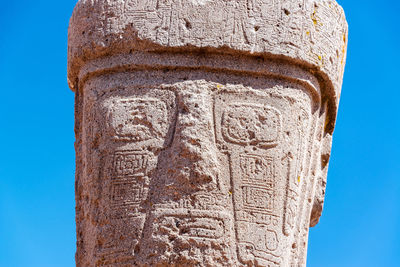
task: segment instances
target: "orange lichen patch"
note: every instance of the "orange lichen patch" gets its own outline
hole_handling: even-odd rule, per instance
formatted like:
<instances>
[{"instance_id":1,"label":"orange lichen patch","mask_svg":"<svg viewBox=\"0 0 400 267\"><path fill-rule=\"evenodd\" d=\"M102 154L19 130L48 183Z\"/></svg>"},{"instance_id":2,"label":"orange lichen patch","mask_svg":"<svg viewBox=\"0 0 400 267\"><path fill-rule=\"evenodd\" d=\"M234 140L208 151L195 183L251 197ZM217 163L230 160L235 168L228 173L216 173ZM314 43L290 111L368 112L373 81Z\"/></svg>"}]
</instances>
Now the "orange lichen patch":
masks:
<instances>
[{"instance_id":1,"label":"orange lichen patch","mask_svg":"<svg viewBox=\"0 0 400 267\"><path fill-rule=\"evenodd\" d=\"M312 61L316 64L321 67L323 66L323 57L320 55L312 51L310 51L309 54L310 58L312 58Z\"/></svg>"},{"instance_id":2,"label":"orange lichen patch","mask_svg":"<svg viewBox=\"0 0 400 267\"><path fill-rule=\"evenodd\" d=\"M316 11L315 9L311 16L311 18L314 24L314 26L317 26L318 22L316 16Z\"/></svg>"},{"instance_id":3,"label":"orange lichen patch","mask_svg":"<svg viewBox=\"0 0 400 267\"><path fill-rule=\"evenodd\" d=\"M344 61L346 50L346 42L347 42L346 38L346 34L344 32L343 35L343 43L344 41L342 48L342 52L341 65L345 64L344 63Z\"/></svg>"}]
</instances>

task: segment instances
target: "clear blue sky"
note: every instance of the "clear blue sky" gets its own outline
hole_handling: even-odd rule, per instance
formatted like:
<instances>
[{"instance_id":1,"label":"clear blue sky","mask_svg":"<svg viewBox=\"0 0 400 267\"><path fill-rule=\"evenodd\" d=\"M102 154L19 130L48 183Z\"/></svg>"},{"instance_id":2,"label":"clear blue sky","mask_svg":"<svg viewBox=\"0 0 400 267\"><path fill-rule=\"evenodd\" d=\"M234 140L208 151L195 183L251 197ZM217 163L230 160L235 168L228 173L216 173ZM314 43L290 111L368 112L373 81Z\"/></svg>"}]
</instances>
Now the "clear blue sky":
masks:
<instances>
[{"instance_id":1,"label":"clear blue sky","mask_svg":"<svg viewBox=\"0 0 400 267\"><path fill-rule=\"evenodd\" d=\"M2 99L0 107L1 118L0 183L0 266L23 267L74 266L75 239L74 202L74 95L68 88L66 80L67 52L67 25L76 0L51 1L47 0L28 1L0 0L0 87ZM400 70L400 24L399 20L400 2L393 0L366 1L340 0L340 4L344 7L350 27L348 57L329 173L325 209L319 225L310 231L308 266L363 266L400 266L400 88L399 84Z\"/></svg>"}]
</instances>

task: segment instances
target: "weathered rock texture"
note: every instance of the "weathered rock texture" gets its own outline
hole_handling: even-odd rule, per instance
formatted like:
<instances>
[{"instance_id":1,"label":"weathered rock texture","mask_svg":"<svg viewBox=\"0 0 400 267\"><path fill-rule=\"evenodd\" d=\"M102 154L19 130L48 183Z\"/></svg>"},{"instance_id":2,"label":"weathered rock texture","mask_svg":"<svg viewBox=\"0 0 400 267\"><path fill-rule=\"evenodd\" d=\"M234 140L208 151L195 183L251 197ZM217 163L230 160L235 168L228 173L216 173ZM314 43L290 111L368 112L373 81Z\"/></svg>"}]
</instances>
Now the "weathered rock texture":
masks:
<instances>
[{"instance_id":1,"label":"weathered rock texture","mask_svg":"<svg viewBox=\"0 0 400 267\"><path fill-rule=\"evenodd\" d=\"M317 223L322 210L330 151L346 55L347 26L343 12L335 1L316 0L79 0L70 22L68 76L70 86L76 93L76 149L77 155L76 194L77 248L76 261L79 266L305 266L309 227Z\"/></svg>"}]
</instances>

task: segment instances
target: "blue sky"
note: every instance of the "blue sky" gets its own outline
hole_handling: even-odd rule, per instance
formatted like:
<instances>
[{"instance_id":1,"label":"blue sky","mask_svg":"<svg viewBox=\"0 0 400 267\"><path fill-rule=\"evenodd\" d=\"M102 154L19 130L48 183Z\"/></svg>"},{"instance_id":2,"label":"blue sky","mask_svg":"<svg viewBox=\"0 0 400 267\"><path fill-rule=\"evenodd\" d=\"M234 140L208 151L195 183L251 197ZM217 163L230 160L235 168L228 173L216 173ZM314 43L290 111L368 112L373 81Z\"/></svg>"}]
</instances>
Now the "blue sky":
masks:
<instances>
[{"instance_id":1,"label":"blue sky","mask_svg":"<svg viewBox=\"0 0 400 267\"><path fill-rule=\"evenodd\" d=\"M67 52L67 25L76 0L51 1L47 0L29 1L25 0L13 1L0 0L0 88L3 100L0 109L2 116L0 136L1 143L0 164L0 266L39 266L74 266L75 239L74 196L74 95L68 88L66 80ZM400 266L400 87L399 83L400 41L399 18L400 2L394 0L366 1L340 0L340 4L344 7L349 24L349 38L348 57L329 172L325 209L319 225L311 229L308 257L308 266Z\"/></svg>"}]
</instances>

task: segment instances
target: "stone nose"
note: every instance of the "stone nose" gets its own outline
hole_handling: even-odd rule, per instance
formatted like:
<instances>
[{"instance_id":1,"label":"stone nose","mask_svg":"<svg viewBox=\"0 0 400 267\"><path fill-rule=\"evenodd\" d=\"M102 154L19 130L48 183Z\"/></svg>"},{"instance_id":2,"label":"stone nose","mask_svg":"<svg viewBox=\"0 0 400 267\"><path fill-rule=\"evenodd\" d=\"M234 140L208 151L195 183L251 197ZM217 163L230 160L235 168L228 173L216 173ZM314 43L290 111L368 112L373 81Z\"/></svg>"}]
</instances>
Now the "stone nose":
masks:
<instances>
[{"instance_id":1,"label":"stone nose","mask_svg":"<svg viewBox=\"0 0 400 267\"><path fill-rule=\"evenodd\" d=\"M218 165L214 132L213 115L213 102L209 92L200 86L190 90L185 90L179 94L178 101L179 113L177 119L174 138L171 147L168 162L167 177L166 186L171 186L180 191L189 191L206 190L211 190L215 188L218 174Z\"/></svg>"}]
</instances>

